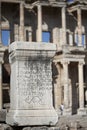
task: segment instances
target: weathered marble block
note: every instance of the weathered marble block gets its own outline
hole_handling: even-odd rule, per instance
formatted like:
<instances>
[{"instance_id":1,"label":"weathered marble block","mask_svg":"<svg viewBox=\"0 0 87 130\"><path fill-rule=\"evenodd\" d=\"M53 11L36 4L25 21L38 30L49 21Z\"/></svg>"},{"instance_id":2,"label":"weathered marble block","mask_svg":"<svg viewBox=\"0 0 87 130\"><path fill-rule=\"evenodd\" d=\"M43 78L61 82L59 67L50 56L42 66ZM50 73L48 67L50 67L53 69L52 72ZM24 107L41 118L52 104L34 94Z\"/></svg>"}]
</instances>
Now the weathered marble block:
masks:
<instances>
[{"instance_id":1,"label":"weathered marble block","mask_svg":"<svg viewBox=\"0 0 87 130\"><path fill-rule=\"evenodd\" d=\"M56 51L56 45L50 43L50 44L37 43L21 42L15 42L11 44L9 48L10 56L9 56L11 67L11 88L10 95L11 93L10 101L11 101L9 113L7 114L6 121L8 124L13 125L23 126L26 125L54 125L57 123L58 119L58 117L53 107L52 90L52 72L51 65L52 59Z\"/></svg>"}]
</instances>

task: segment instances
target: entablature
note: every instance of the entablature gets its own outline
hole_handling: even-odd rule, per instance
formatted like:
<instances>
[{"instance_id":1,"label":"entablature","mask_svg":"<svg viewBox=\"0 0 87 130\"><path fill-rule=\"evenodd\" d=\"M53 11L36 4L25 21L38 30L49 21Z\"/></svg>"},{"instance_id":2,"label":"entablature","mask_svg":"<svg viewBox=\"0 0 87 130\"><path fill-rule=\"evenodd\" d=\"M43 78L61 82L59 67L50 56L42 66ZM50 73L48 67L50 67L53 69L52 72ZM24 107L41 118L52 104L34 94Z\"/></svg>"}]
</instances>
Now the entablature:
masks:
<instances>
[{"instance_id":1,"label":"entablature","mask_svg":"<svg viewBox=\"0 0 87 130\"><path fill-rule=\"evenodd\" d=\"M71 62L84 62L85 56L85 54L59 54L61 55L56 55L53 60L53 62L66 62L64 61Z\"/></svg>"},{"instance_id":2,"label":"entablature","mask_svg":"<svg viewBox=\"0 0 87 130\"><path fill-rule=\"evenodd\" d=\"M74 12L75 11L79 8L83 10L87 10L87 0L75 0L71 3L67 5L69 6L67 6L68 8L69 13L70 12Z\"/></svg>"},{"instance_id":3,"label":"entablature","mask_svg":"<svg viewBox=\"0 0 87 130\"><path fill-rule=\"evenodd\" d=\"M29 8L39 6L37 5L45 6L58 7L66 7L66 3L65 2L53 1L35 1L34 3L30 4L29 4L25 2L25 8Z\"/></svg>"},{"instance_id":4,"label":"entablature","mask_svg":"<svg viewBox=\"0 0 87 130\"><path fill-rule=\"evenodd\" d=\"M75 5L67 8L70 13L76 11L77 11L78 7L79 8L82 10L87 10L87 5L83 5L77 4L79 5Z\"/></svg>"},{"instance_id":5,"label":"entablature","mask_svg":"<svg viewBox=\"0 0 87 130\"><path fill-rule=\"evenodd\" d=\"M59 2L55 1L47 2L45 1L39 2L38 1L32 4L35 6L39 5L38 4L42 6L47 6L60 7L66 6L65 2Z\"/></svg>"}]
</instances>

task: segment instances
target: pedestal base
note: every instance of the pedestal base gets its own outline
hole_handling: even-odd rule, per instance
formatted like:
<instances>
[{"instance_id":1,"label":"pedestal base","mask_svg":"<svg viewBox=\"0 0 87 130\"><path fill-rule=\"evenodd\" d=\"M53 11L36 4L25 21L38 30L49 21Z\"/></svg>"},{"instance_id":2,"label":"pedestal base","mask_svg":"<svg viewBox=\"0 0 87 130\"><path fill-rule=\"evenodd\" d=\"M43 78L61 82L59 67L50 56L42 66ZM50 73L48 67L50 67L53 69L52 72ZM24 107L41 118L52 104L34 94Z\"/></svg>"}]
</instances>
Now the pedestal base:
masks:
<instances>
[{"instance_id":1,"label":"pedestal base","mask_svg":"<svg viewBox=\"0 0 87 130\"><path fill-rule=\"evenodd\" d=\"M77 115L86 115L87 113L87 109L85 108L79 108L77 113L79 114Z\"/></svg>"},{"instance_id":2,"label":"pedestal base","mask_svg":"<svg viewBox=\"0 0 87 130\"><path fill-rule=\"evenodd\" d=\"M61 117L62 113L63 112L59 109L56 109L56 111L58 115L58 117Z\"/></svg>"},{"instance_id":3,"label":"pedestal base","mask_svg":"<svg viewBox=\"0 0 87 130\"><path fill-rule=\"evenodd\" d=\"M70 108L66 109L63 110L63 115L65 116L72 115L72 109Z\"/></svg>"},{"instance_id":4,"label":"pedestal base","mask_svg":"<svg viewBox=\"0 0 87 130\"><path fill-rule=\"evenodd\" d=\"M6 120L7 124L9 124L13 126L29 126L33 125L31 126L36 125L55 125L57 123L58 119L58 117L54 109L50 110L10 110L8 114L7 115Z\"/></svg>"}]
</instances>

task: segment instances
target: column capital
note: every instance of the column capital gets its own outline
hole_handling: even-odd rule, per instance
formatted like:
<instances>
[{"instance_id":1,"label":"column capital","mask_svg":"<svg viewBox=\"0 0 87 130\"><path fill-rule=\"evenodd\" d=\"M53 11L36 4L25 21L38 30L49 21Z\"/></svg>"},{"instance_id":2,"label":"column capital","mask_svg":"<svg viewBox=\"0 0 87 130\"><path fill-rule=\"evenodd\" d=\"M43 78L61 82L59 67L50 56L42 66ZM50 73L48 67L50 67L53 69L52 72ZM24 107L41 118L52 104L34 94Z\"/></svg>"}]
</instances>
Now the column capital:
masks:
<instances>
[{"instance_id":1,"label":"column capital","mask_svg":"<svg viewBox=\"0 0 87 130\"><path fill-rule=\"evenodd\" d=\"M61 64L65 65L68 64L66 65L70 64L70 61L61 61Z\"/></svg>"},{"instance_id":2,"label":"column capital","mask_svg":"<svg viewBox=\"0 0 87 130\"><path fill-rule=\"evenodd\" d=\"M52 62L56 65L58 65L58 62Z\"/></svg>"},{"instance_id":3,"label":"column capital","mask_svg":"<svg viewBox=\"0 0 87 130\"><path fill-rule=\"evenodd\" d=\"M20 4L21 6L21 4L25 4L24 1L21 1Z\"/></svg>"},{"instance_id":4,"label":"column capital","mask_svg":"<svg viewBox=\"0 0 87 130\"><path fill-rule=\"evenodd\" d=\"M37 5L38 9L43 6L39 4Z\"/></svg>"},{"instance_id":5,"label":"column capital","mask_svg":"<svg viewBox=\"0 0 87 130\"><path fill-rule=\"evenodd\" d=\"M78 65L84 65L86 63L83 61L79 61Z\"/></svg>"},{"instance_id":6,"label":"column capital","mask_svg":"<svg viewBox=\"0 0 87 130\"><path fill-rule=\"evenodd\" d=\"M61 10L65 12L66 11L66 7L64 5L61 9L63 9Z\"/></svg>"}]
</instances>

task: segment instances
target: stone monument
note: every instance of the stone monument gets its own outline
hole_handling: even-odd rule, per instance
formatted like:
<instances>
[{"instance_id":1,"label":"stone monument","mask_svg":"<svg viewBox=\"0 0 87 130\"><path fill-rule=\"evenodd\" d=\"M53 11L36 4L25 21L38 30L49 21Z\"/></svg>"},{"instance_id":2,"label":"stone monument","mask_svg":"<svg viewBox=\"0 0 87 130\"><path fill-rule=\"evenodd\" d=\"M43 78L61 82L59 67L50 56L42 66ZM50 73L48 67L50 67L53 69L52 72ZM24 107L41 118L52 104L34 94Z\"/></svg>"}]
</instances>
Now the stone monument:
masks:
<instances>
[{"instance_id":1,"label":"stone monument","mask_svg":"<svg viewBox=\"0 0 87 130\"><path fill-rule=\"evenodd\" d=\"M10 45L9 50L10 54L9 58L11 66L11 86L10 95L11 93L10 99L11 103L9 112L7 113L6 122L11 125L23 126L28 125L32 125L30 126L37 125L54 125L57 123L58 119L57 113L53 107L52 94L52 74L51 65L52 59L55 54L56 50L56 45L54 44L49 43L47 44L39 43L19 42L15 42Z\"/></svg>"}]
</instances>

